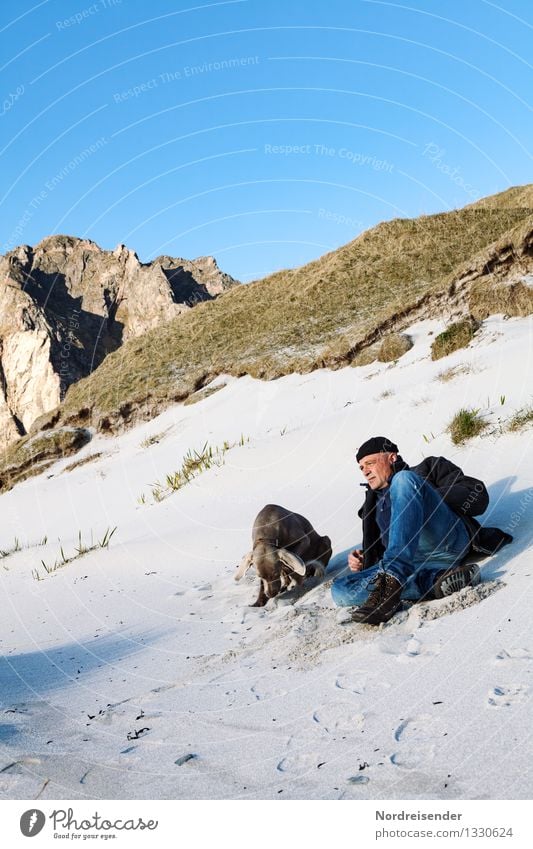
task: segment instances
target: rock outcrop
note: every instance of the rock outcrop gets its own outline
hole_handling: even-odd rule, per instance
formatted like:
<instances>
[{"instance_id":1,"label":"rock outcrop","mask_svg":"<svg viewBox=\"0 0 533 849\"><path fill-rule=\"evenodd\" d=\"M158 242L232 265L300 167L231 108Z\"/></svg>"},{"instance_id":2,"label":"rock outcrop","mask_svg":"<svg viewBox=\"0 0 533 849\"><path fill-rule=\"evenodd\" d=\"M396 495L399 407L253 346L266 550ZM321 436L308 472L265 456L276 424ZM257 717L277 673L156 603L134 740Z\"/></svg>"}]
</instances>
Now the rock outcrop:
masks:
<instances>
[{"instance_id":1,"label":"rock outcrop","mask_svg":"<svg viewBox=\"0 0 533 849\"><path fill-rule=\"evenodd\" d=\"M220 271L213 257L201 257L193 261L164 256L146 264L141 263L135 253L122 244L113 251L106 251L90 240L64 236L50 236L34 247L22 245L0 258L0 420L2 449L26 433L36 418L58 406L70 384L91 373L109 353L117 349L124 341L175 317L203 301L213 299L238 282Z\"/></svg>"}]
</instances>

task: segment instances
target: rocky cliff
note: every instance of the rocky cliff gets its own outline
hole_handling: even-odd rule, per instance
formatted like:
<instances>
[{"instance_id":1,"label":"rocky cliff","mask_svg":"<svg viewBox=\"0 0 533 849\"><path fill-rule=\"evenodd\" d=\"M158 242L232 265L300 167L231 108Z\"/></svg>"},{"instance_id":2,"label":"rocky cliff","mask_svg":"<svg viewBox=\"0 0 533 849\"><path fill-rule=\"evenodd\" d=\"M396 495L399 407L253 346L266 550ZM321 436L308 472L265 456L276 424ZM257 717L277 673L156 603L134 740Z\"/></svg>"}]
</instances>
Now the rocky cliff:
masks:
<instances>
[{"instance_id":1,"label":"rocky cliff","mask_svg":"<svg viewBox=\"0 0 533 849\"><path fill-rule=\"evenodd\" d=\"M114 251L106 251L90 240L58 235L46 238L35 247L22 245L0 258L0 446L4 448L27 431L37 418L57 406L70 385L93 371L109 353L116 350L123 342L189 310L202 301L211 300L235 285L237 281L220 271L213 257L202 257L192 261L162 255L150 263L142 264L134 252L120 244Z\"/></svg>"}]
</instances>

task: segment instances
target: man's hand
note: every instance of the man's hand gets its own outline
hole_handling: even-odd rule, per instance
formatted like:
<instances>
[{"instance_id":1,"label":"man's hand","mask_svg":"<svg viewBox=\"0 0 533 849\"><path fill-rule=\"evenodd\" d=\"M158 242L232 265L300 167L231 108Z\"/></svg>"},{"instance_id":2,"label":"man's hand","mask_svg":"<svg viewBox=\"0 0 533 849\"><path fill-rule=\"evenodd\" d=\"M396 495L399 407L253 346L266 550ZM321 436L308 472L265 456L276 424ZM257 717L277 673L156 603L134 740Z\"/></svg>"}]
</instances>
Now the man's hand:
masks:
<instances>
[{"instance_id":1,"label":"man's hand","mask_svg":"<svg viewBox=\"0 0 533 849\"><path fill-rule=\"evenodd\" d=\"M348 559L348 565L350 570L354 572L358 572L363 570L363 551L360 549L356 549L349 554Z\"/></svg>"}]
</instances>

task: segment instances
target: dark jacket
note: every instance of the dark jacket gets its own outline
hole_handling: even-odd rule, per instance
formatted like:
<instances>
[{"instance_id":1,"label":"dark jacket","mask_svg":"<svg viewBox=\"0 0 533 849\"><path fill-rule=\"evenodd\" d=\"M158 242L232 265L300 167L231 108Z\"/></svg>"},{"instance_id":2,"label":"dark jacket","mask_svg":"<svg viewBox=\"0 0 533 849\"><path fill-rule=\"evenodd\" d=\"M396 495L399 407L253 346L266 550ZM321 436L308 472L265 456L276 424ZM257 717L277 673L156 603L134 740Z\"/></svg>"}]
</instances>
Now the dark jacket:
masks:
<instances>
[{"instance_id":1,"label":"dark jacket","mask_svg":"<svg viewBox=\"0 0 533 849\"><path fill-rule=\"evenodd\" d=\"M417 466L409 467L400 456L393 465L393 474L404 469L409 469L428 481L439 493L444 501L463 521L470 536L470 552L485 555L493 554L503 545L512 541L512 536L497 528L483 528L474 517L485 512L489 503L489 496L485 486L480 480L465 475L460 468L444 457L427 457ZM368 568L380 560L384 551L375 515L377 495L365 484L367 488L365 501L358 514L362 520L364 568Z\"/></svg>"}]
</instances>

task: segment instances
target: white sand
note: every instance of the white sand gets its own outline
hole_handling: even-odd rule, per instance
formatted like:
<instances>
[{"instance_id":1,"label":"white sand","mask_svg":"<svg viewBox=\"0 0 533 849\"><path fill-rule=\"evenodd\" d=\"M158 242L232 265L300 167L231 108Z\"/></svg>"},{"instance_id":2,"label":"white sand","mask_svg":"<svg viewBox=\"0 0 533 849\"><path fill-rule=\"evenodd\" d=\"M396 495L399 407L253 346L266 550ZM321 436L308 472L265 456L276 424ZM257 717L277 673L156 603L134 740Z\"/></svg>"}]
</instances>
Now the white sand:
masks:
<instances>
[{"instance_id":1,"label":"white sand","mask_svg":"<svg viewBox=\"0 0 533 849\"><path fill-rule=\"evenodd\" d=\"M102 459L62 474L72 457L1 497L0 549L10 549L16 536L26 548L0 560L2 602L1 645L0 795L4 798L366 798L531 798L530 747L533 638L531 634L532 430L501 436L498 422L531 401L532 320L492 317L470 347L433 364L429 357L430 334L443 325L426 321L411 329L416 346L396 364L291 376L272 382L227 378L225 388L195 406L175 406L155 420L113 440L97 438L79 456L104 451ZM398 441L403 457L413 465L428 454L443 454L488 484L492 503L483 521L512 529L516 542L481 563L483 585L449 599L415 606L379 628L341 623L328 591L331 577L344 567L346 551L362 541L356 511L364 496L353 454L359 443L377 433ZM283 595L260 610L247 607L258 593L254 574L235 584L231 573L249 546L254 515L267 502L279 503L306 515L320 532L331 536L335 555L324 581L303 593ZM151 503L150 484L178 468L187 449L238 441L242 433L250 441L227 452L224 465L206 472L159 504ZM490 430L458 450L444 430L461 405L485 409ZM68 555L74 552L80 529L84 541L117 525L109 550L94 551L47 576L41 562L54 563L61 544ZM473 367L446 384L434 379L437 373L460 363ZM140 448L143 439L167 430L158 444Z\"/></svg>"}]
</instances>

